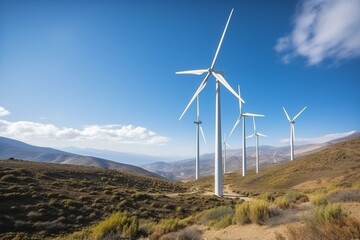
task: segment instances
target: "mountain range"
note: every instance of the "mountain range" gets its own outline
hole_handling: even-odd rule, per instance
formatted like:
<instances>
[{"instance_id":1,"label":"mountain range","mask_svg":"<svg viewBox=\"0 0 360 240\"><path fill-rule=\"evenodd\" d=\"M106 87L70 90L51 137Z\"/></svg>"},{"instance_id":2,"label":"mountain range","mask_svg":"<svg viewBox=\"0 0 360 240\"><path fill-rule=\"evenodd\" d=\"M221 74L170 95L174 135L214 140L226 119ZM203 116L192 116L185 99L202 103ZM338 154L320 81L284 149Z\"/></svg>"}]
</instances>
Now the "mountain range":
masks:
<instances>
[{"instance_id":1,"label":"mountain range","mask_svg":"<svg viewBox=\"0 0 360 240\"><path fill-rule=\"evenodd\" d=\"M0 159L7 159L12 158L32 161L52 163L65 164L79 165L92 166L102 168L116 169L124 172L137 174L140 175L152 177L160 177L160 176L144 169L140 167L135 166L121 163L105 159L89 156L85 156L71 153L50 148L33 146L19 141L3 137L0 137Z\"/></svg>"},{"instance_id":2,"label":"mountain range","mask_svg":"<svg viewBox=\"0 0 360 240\"><path fill-rule=\"evenodd\" d=\"M195 175L195 158L171 162L156 162L149 164L141 165L141 167L169 179L179 180L194 179ZM272 164L278 164L284 161L288 161L290 158L290 151L289 146L280 147L264 146L260 146L259 151L259 160L260 168ZM335 139L325 143L303 145L295 147L295 157L298 157L310 154L318 151L330 145L346 140L360 137L360 132L356 132L354 133L342 138ZM242 154L242 149L228 149L226 153L226 173L235 172L240 172L241 168ZM204 154L200 156L200 176L204 176L213 175L214 171L214 153L210 154ZM246 152L247 156L247 169L255 169L255 147L248 147Z\"/></svg>"},{"instance_id":3,"label":"mountain range","mask_svg":"<svg viewBox=\"0 0 360 240\"><path fill-rule=\"evenodd\" d=\"M11 158L42 162L90 166L113 169L145 176L156 177L163 177L173 180L182 180L193 179L195 175L195 158L168 162L174 158L157 157L138 154L125 153L103 150L68 148L67 151L63 151L51 148L33 146L23 142L3 137L0 137L0 159L7 159ZM284 161L288 161L290 151L288 146L282 147L260 146L260 168L272 164L278 164ZM304 145L295 147L295 156L298 157L318 151L330 145L349 139L360 137L360 132L356 132L343 138L336 139L325 143ZM242 153L241 149L229 149L226 153L226 172L240 172L241 160ZM208 153L200 156L200 175L205 176L212 175L214 171L214 153ZM255 168L255 147L247 147L247 164L249 170ZM138 166L122 163L119 161L137 164ZM147 164L139 165L146 162Z\"/></svg>"}]
</instances>

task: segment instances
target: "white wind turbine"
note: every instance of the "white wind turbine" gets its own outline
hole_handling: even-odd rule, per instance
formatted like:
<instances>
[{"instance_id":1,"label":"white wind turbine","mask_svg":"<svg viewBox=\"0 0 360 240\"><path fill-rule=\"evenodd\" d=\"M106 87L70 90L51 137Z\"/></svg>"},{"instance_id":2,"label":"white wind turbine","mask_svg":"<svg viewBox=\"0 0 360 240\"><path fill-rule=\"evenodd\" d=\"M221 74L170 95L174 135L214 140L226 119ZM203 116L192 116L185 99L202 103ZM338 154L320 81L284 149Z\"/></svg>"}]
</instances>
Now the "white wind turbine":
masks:
<instances>
[{"instance_id":1,"label":"white wind turbine","mask_svg":"<svg viewBox=\"0 0 360 240\"><path fill-rule=\"evenodd\" d=\"M294 149L295 133L295 129L294 127L296 118L308 107L306 106L292 119L291 120L287 112L283 106L283 109L288 120L290 124L290 148L291 162L294 158Z\"/></svg>"},{"instance_id":2,"label":"white wind turbine","mask_svg":"<svg viewBox=\"0 0 360 240\"><path fill-rule=\"evenodd\" d=\"M226 149L227 147L230 148L232 147L226 142L225 137L225 133L223 136L223 153L224 151L223 157L223 161L224 173L226 173Z\"/></svg>"},{"instance_id":3,"label":"white wind turbine","mask_svg":"<svg viewBox=\"0 0 360 240\"><path fill-rule=\"evenodd\" d=\"M243 113L242 108L242 101L239 100L241 99L240 86L238 86L239 104L239 115L236 122L235 123L232 130L231 131L229 136L231 136L231 135L238 124L239 124L242 118L242 176L246 176L246 140L245 133L246 135L245 128L245 118L248 117L264 117L264 115L257 114L251 113Z\"/></svg>"},{"instance_id":4,"label":"white wind turbine","mask_svg":"<svg viewBox=\"0 0 360 240\"><path fill-rule=\"evenodd\" d=\"M194 121L194 124L196 124L196 180L199 179L200 174L199 173L199 151L199 132L201 132L203 139L206 145L206 141L202 127L201 128L202 121L200 121L199 117L200 113L199 102L199 98L197 95L197 112L196 121Z\"/></svg>"},{"instance_id":5,"label":"white wind turbine","mask_svg":"<svg viewBox=\"0 0 360 240\"><path fill-rule=\"evenodd\" d=\"M215 77L216 81L215 111L215 174L215 196L223 196L223 183L222 158L221 127L220 104L220 83L230 91L234 95L240 100L238 101L243 101L232 88L225 79L222 74L214 69L215 65L222 43L229 23L233 12L233 9L232 9L229 16L216 51L212 62L209 68L205 69L196 70L180 71L175 74L190 74L201 75L206 73L205 77L191 99L185 109L181 115L179 119L181 119L191 104L198 95L205 87L211 74Z\"/></svg>"},{"instance_id":6,"label":"white wind turbine","mask_svg":"<svg viewBox=\"0 0 360 240\"><path fill-rule=\"evenodd\" d=\"M255 118L253 115L253 120L254 132L253 134L247 137L248 138L250 138L255 136L256 138L256 173L260 172L259 171L259 149L258 138L259 136L266 137L267 137L267 136L263 134L258 132L256 128Z\"/></svg>"}]
</instances>

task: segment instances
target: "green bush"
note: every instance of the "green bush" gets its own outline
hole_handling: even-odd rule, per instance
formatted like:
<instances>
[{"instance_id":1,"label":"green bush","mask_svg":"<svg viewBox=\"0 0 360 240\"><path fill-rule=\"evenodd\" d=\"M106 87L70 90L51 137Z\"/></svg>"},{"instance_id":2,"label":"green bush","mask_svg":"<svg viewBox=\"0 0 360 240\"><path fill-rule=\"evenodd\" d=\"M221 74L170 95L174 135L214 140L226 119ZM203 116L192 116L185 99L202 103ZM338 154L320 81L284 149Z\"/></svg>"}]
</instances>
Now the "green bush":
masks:
<instances>
[{"instance_id":1,"label":"green bush","mask_svg":"<svg viewBox=\"0 0 360 240\"><path fill-rule=\"evenodd\" d=\"M333 220L339 219L342 217L346 216L346 215L341 208L342 207L338 204L328 204L326 205L321 205L316 207L314 214L314 221L319 223L326 222Z\"/></svg>"},{"instance_id":2,"label":"green bush","mask_svg":"<svg viewBox=\"0 0 360 240\"><path fill-rule=\"evenodd\" d=\"M263 200L259 199L255 199L250 202L250 207L249 205L250 210L250 214L249 216L252 223L263 224L264 224L266 220L269 216L269 206L267 202Z\"/></svg>"},{"instance_id":3,"label":"green bush","mask_svg":"<svg viewBox=\"0 0 360 240\"><path fill-rule=\"evenodd\" d=\"M279 196L281 197L277 197L274 202L274 204L278 207L282 209L285 209L289 207L290 206L290 202L289 199L284 196Z\"/></svg>"},{"instance_id":4,"label":"green bush","mask_svg":"<svg viewBox=\"0 0 360 240\"><path fill-rule=\"evenodd\" d=\"M221 207L217 207L207 210L203 211L199 216L199 222L203 224L205 224L209 226L214 226L215 228L219 228L222 226L226 225L225 222L228 222L229 217L232 220L234 213L234 209L229 206L219 206ZM221 223L217 223L221 221L223 222ZM231 220L230 222L229 226L231 224Z\"/></svg>"},{"instance_id":5,"label":"green bush","mask_svg":"<svg viewBox=\"0 0 360 240\"><path fill-rule=\"evenodd\" d=\"M246 224L251 222L250 219L249 214L250 210L249 206L249 202L241 202L236 205L235 212L235 220L237 224L242 224L240 225Z\"/></svg>"},{"instance_id":6,"label":"green bush","mask_svg":"<svg viewBox=\"0 0 360 240\"><path fill-rule=\"evenodd\" d=\"M274 200L274 196L270 193L269 192L265 192L263 193L262 193L255 198L260 199L261 199L268 202L272 202Z\"/></svg>"},{"instance_id":7,"label":"green bush","mask_svg":"<svg viewBox=\"0 0 360 240\"><path fill-rule=\"evenodd\" d=\"M107 237L108 236L116 235L120 235L122 237L127 237L131 238L135 236L137 232L139 223L137 218L135 217L131 217L126 213L119 213L119 212L111 215L106 219L99 223L91 229L92 234L94 235L95 239L103 239Z\"/></svg>"},{"instance_id":8,"label":"green bush","mask_svg":"<svg viewBox=\"0 0 360 240\"><path fill-rule=\"evenodd\" d=\"M321 193L316 193L318 194L313 195L310 200L310 202L316 206L325 205L327 204L327 201L325 195Z\"/></svg>"},{"instance_id":9,"label":"green bush","mask_svg":"<svg viewBox=\"0 0 360 240\"><path fill-rule=\"evenodd\" d=\"M294 202L302 197L302 196L299 192L291 190L291 191L286 192L285 196L290 202Z\"/></svg>"},{"instance_id":10,"label":"green bush","mask_svg":"<svg viewBox=\"0 0 360 240\"><path fill-rule=\"evenodd\" d=\"M265 200L259 199L255 199L249 202L245 202L241 203L236 206L235 215L235 221L239 224L244 224L252 222L253 223L260 224L264 224L264 223L269 216L270 212L269 209L269 205Z\"/></svg>"}]
</instances>

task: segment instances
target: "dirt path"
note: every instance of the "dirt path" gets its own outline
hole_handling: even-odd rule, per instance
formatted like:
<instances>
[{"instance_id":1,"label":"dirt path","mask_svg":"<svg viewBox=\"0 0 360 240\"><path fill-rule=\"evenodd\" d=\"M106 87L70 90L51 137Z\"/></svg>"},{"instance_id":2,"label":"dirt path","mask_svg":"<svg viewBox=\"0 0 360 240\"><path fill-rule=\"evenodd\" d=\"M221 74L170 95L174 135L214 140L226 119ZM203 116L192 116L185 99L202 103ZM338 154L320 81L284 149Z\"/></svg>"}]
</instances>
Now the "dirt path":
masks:
<instances>
[{"instance_id":1,"label":"dirt path","mask_svg":"<svg viewBox=\"0 0 360 240\"><path fill-rule=\"evenodd\" d=\"M254 224L247 225L232 225L224 229L220 230L215 230L209 229L201 225L199 229L203 231L203 238L207 240L230 240L228 239L235 240L271 240L275 239L277 233L283 234L286 229L286 225L280 225L273 227L265 226L261 226Z\"/></svg>"}]
</instances>

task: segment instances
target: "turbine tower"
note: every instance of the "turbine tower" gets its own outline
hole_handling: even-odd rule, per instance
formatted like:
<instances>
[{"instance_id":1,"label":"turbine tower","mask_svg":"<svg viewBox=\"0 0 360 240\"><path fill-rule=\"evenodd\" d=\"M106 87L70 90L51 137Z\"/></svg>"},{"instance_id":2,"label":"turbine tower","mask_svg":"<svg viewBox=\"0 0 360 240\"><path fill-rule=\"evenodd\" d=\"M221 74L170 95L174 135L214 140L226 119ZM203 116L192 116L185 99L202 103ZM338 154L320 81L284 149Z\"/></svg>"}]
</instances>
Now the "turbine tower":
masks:
<instances>
[{"instance_id":1,"label":"turbine tower","mask_svg":"<svg viewBox=\"0 0 360 240\"><path fill-rule=\"evenodd\" d=\"M216 51L212 62L209 68L205 69L196 70L180 71L175 74L188 74L201 75L206 73L205 77L189 102L179 119L181 119L191 104L198 95L205 87L211 74L215 77L216 83L215 108L215 165L215 182L214 191L216 196L223 196L223 179L222 162L221 125L220 99L220 83L231 92L235 96L240 100L238 101L243 101L227 82L222 74L214 69L215 65L222 43L229 23L233 12L233 9L232 9L229 16Z\"/></svg>"},{"instance_id":2,"label":"turbine tower","mask_svg":"<svg viewBox=\"0 0 360 240\"><path fill-rule=\"evenodd\" d=\"M241 98L240 87L238 84L239 107L239 115L236 122L235 123L232 130L231 131L229 136L231 136L231 135L235 129L242 119L242 176L246 176L246 140L245 133L246 135L245 126L245 118L248 117L264 117L264 115L251 113L243 113L242 108L242 103L245 103L239 100L243 98Z\"/></svg>"},{"instance_id":3,"label":"turbine tower","mask_svg":"<svg viewBox=\"0 0 360 240\"><path fill-rule=\"evenodd\" d=\"M199 117L200 113L199 104L199 98L197 95L197 110L196 121L194 121L194 124L196 124L196 180L198 180L200 176L199 171L199 151L200 153L199 146L199 132L201 132L203 139L206 145L206 141L202 127L201 128L202 121L200 121Z\"/></svg>"},{"instance_id":4,"label":"turbine tower","mask_svg":"<svg viewBox=\"0 0 360 240\"><path fill-rule=\"evenodd\" d=\"M231 146L226 142L225 137L225 133L223 136L223 153L224 151L223 158L223 163L224 173L226 173L226 149L227 147L231 148Z\"/></svg>"},{"instance_id":5,"label":"turbine tower","mask_svg":"<svg viewBox=\"0 0 360 240\"><path fill-rule=\"evenodd\" d=\"M259 149L258 138L259 136L266 137L267 137L267 136L263 134L258 132L256 128L255 118L253 115L253 120L254 132L253 134L247 137L248 138L250 138L255 136L256 138L256 173L260 172L259 171Z\"/></svg>"},{"instance_id":6,"label":"turbine tower","mask_svg":"<svg viewBox=\"0 0 360 240\"><path fill-rule=\"evenodd\" d=\"M294 151L295 133L295 129L294 127L296 118L298 118L301 113L308 107L306 106L292 119L291 120L287 112L283 106L283 109L288 120L290 124L290 151L291 161L295 160L294 159Z\"/></svg>"}]
</instances>

